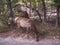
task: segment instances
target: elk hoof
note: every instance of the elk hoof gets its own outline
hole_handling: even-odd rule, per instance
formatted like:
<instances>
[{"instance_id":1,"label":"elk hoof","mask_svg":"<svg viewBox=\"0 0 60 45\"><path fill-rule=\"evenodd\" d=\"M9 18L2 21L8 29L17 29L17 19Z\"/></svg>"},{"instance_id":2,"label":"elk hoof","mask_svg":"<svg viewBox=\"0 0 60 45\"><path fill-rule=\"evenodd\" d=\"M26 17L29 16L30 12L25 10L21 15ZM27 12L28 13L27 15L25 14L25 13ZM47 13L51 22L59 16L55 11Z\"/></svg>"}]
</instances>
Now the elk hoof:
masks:
<instances>
[{"instance_id":1,"label":"elk hoof","mask_svg":"<svg viewBox=\"0 0 60 45\"><path fill-rule=\"evenodd\" d=\"M37 43L39 40L40 39L36 39Z\"/></svg>"}]
</instances>

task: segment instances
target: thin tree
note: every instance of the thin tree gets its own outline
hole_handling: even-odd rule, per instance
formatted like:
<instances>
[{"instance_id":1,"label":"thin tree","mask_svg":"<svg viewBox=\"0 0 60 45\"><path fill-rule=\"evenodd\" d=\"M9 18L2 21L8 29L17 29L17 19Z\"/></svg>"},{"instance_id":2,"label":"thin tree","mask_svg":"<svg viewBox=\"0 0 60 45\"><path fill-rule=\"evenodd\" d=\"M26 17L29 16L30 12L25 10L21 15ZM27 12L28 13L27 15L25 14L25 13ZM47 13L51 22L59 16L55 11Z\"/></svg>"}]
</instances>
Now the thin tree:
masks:
<instances>
[{"instance_id":1,"label":"thin tree","mask_svg":"<svg viewBox=\"0 0 60 45\"><path fill-rule=\"evenodd\" d=\"M56 29L59 25L59 14L60 4L60 0L54 0L57 12L56 21Z\"/></svg>"},{"instance_id":2,"label":"thin tree","mask_svg":"<svg viewBox=\"0 0 60 45\"><path fill-rule=\"evenodd\" d=\"M45 0L41 0L42 2L44 14L44 21L46 21L46 9Z\"/></svg>"},{"instance_id":3,"label":"thin tree","mask_svg":"<svg viewBox=\"0 0 60 45\"><path fill-rule=\"evenodd\" d=\"M7 2L7 7L10 13L9 14L9 18L10 16L12 20L11 21L11 25L13 22L13 13L12 9L11 0L6 0Z\"/></svg>"}]
</instances>

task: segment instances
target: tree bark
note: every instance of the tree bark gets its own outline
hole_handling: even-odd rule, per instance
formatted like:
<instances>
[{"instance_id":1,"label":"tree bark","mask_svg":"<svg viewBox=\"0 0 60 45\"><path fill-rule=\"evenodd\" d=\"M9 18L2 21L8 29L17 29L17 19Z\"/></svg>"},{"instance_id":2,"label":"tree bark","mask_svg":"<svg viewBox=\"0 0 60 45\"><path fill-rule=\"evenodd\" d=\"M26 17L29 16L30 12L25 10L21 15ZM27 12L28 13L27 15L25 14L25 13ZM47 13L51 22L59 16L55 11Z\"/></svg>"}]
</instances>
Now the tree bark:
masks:
<instances>
[{"instance_id":1,"label":"tree bark","mask_svg":"<svg viewBox=\"0 0 60 45\"><path fill-rule=\"evenodd\" d=\"M14 25L13 20L13 13L11 4L11 0L6 0L7 2L7 8L9 12L9 17L7 18L11 18L10 23L11 24L7 24L13 26ZM8 19L8 21L9 21L9 20Z\"/></svg>"},{"instance_id":2,"label":"tree bark","mask_svg":"<svg viewBox=\"0 0 60 45\"><path fill-rule=\"evenodd\" d=\"M46 22L46 8L45 1L43 0L41 0L42 2L44 14L44 22Z\"/></svg>"},{"instance_id":3,"label":"tree bark","mask_svg":"<svg viewBox=\"0 0 60 45\"><path fill-rule=\"evenodd\" d=\"M59 25L59 7L57 7L57 11L56 22L56 29Z\"/></svg>"}]
</instances>

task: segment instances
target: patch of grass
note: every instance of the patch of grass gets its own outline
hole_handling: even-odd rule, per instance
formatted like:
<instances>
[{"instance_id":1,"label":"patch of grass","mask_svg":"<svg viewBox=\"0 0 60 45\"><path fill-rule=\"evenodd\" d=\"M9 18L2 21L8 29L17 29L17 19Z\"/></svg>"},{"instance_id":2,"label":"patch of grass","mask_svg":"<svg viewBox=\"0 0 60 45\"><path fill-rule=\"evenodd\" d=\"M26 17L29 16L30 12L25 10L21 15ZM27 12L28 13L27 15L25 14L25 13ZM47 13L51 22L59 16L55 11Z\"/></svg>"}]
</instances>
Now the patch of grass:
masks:
<instances>
[{"instance_id":1,"label":"patch of grass","mask_svg":"<svg viewBox=\"0 0 60 45\"><path fill-rule=\"evenodd\" d=\"M49 31L43 29L39 31L39 34L42 36L46 35L48 32Z\"/></svg>"},{"instance_id":2,"label":"patch of grass","mask_svg":"<svg viewBox=\"0 0 60 45\"><path fill-rule=\"evenodd\" d=\"M3 33L8 31L8 29L7 25L3 25L5 24L1 25L0 26L0 33Z\"/></svg>"},{"instance_id":3,"label":"patch of grass","mask_svg":"<svg viewBox=\"0 0 60 45\"><path fill-rule=\"evenodd\" d=\"M3 33L8 31L7 27L0 27L0 33Z\"/></svg>"}]
</instances>

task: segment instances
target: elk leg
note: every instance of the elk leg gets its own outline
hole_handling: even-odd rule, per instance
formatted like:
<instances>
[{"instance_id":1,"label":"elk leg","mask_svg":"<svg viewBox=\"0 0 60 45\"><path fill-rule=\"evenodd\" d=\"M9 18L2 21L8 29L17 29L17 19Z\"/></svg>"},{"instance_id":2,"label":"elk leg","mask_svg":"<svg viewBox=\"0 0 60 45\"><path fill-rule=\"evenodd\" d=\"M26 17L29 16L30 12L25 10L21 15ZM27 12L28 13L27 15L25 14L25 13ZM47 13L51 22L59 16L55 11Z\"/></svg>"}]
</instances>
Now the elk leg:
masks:
<instances>
[{"instance_id":1,"label":"elk leg","mask_svg":"<svg viewBox=\"0 0 60 45\"><path fill-rule=\"evenodd\" d=\"M39 41L39 34L36 34L36 41Z\"/></svg>"},{"instance_id":2,"label":"elk leg","mask_svg":"<svg viewBox=\"0 0 60 45\"><path fill-rule=\"evenodd\" d=\"M29 33L28 35L29 31L28 33L29 29L27 26L26 35L27 33L27 37L29 40Z\"/></svg>"},{"instance_id":3,"label":"elk leg","mask_svg":"<svg viewBox=\"0 0 60 45\"><path fill-rule=\"evenodd\" d=\"M18 22L17 24L17 28L19 31L20 26Z\"/></svg>"}]
</instances>

